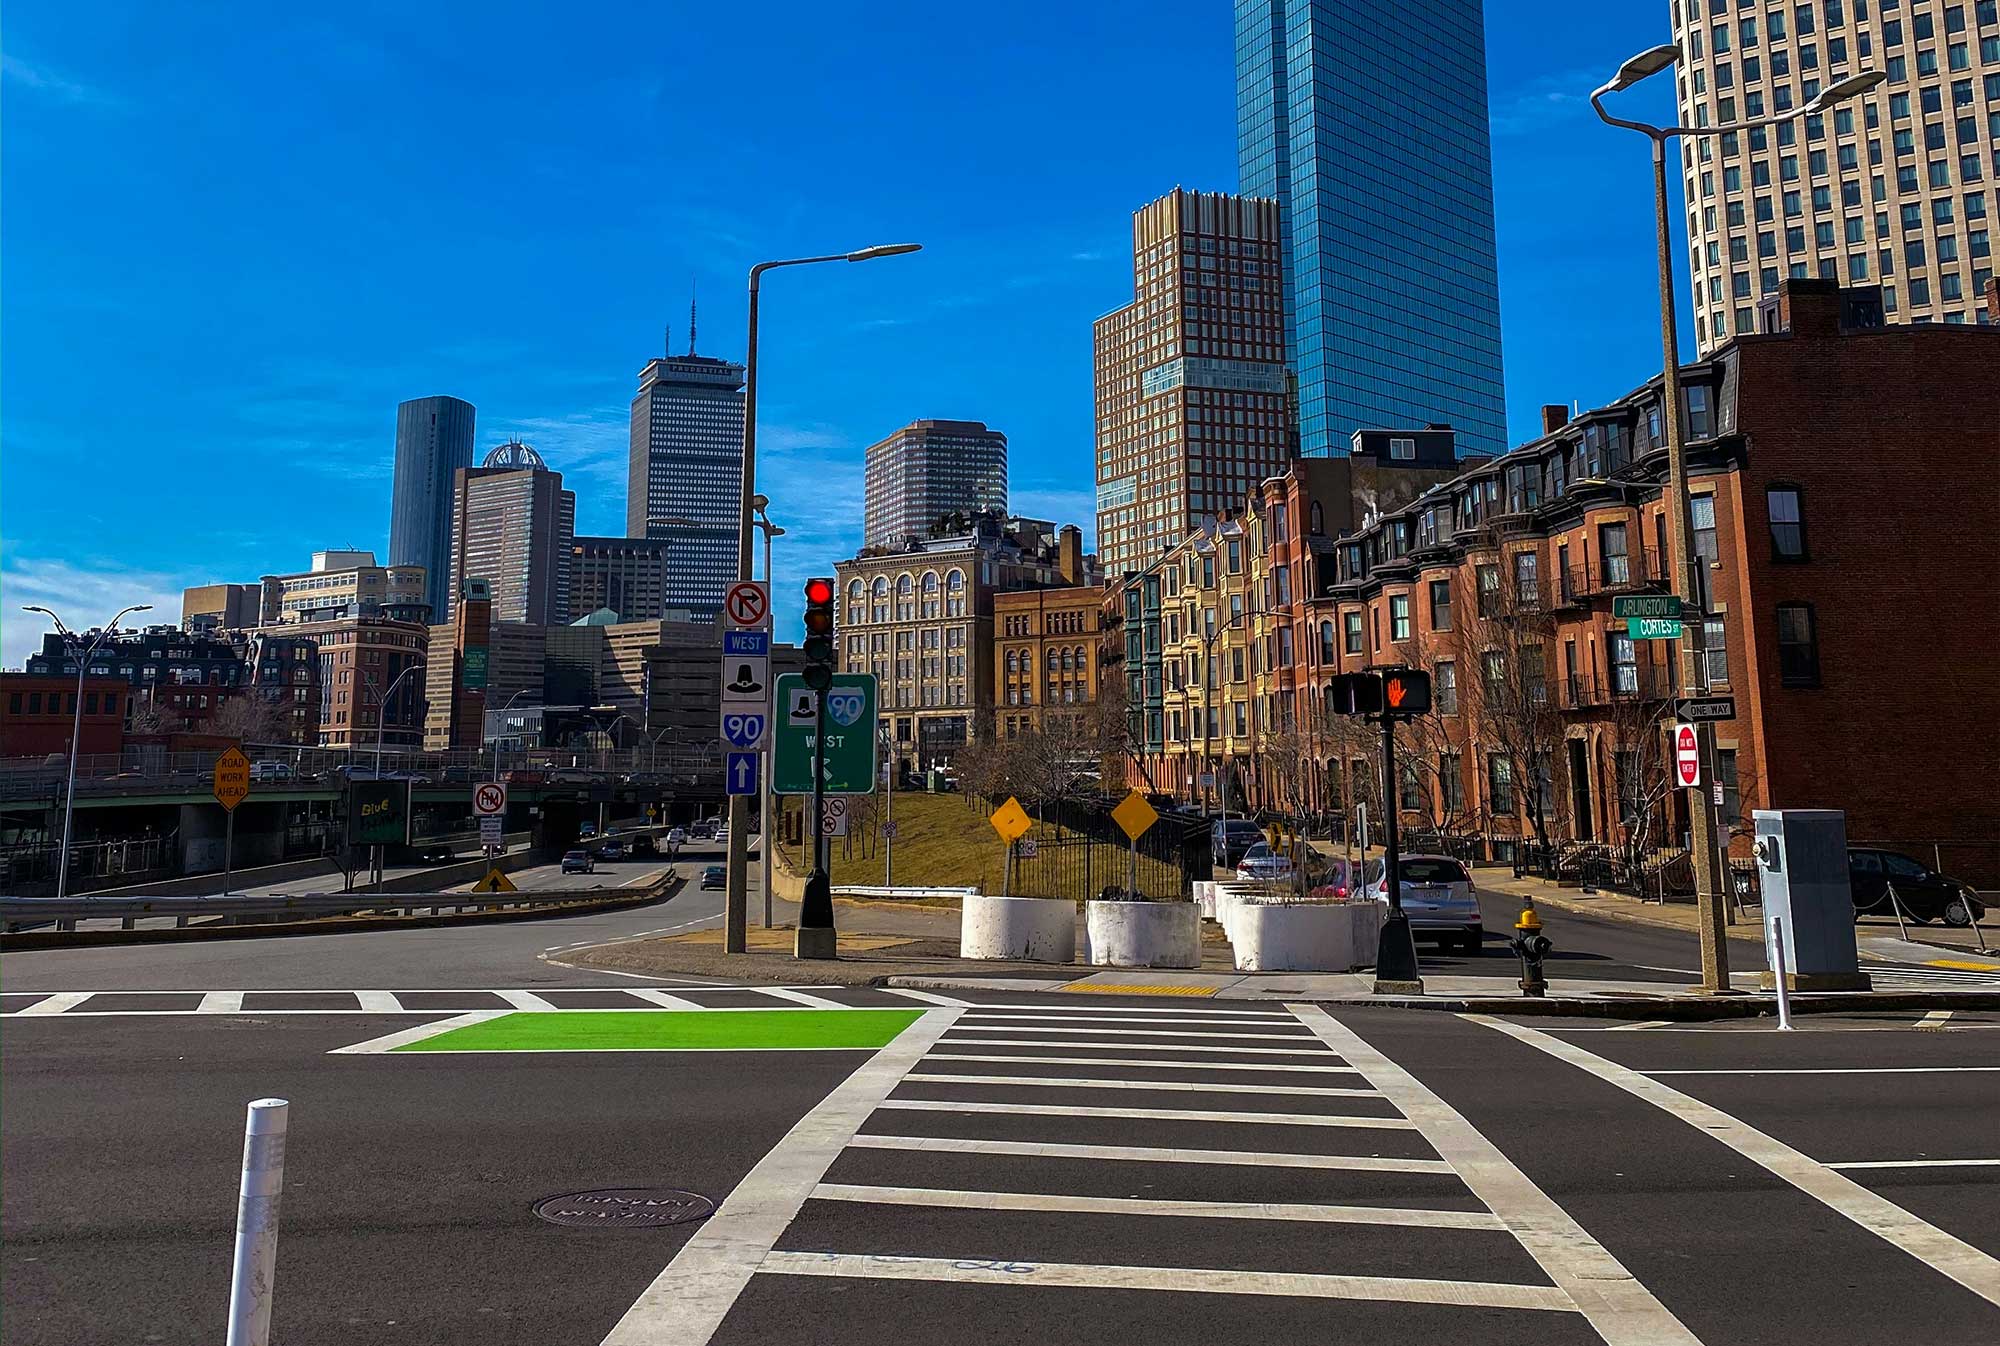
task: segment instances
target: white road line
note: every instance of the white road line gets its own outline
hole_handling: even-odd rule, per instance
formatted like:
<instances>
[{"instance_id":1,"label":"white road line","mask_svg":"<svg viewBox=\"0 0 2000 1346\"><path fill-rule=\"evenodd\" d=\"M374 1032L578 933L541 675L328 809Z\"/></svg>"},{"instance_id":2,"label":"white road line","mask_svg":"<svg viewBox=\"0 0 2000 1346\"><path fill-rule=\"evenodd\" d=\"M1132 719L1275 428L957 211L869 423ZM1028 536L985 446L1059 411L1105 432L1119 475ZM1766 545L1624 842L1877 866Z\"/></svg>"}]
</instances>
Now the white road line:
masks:
<instances>
[{"instance_id":1,"label":"white road line","mask_svg":"<svg viewBox=\"0 0 2000 1346\"><path fill-rule=\"evenodd\" d=\"M1099 1018L1060 1014L1008 1014L972 1013L961 1019L961 1031L977 1026L986 1031L997 1031L998 1025L1026 1022L1049 1022L1071 1025L1121 1023L1134 1026L1114 1028L1105 1027L1081 1029L1077 1031L1131 1033L1152 1032L1156 1025L1208 1027L1215 1030L1272 1026L1255 1021L1200 1017L1172 1017L1150 1018L1143 1021L1126 1020L1110 1021ZM1250 1033L1226 1033L1225 1036L1269 1036ZM1034 1028L1025 1031L1043 1032L1059 1030ZM1280 1034L1284 1037L1299 1037L1299 1034Z\"/></svg>"},{"instance_id":2,"label":"white road line","mask_svg":"<svg viewBox=\"0 0 2000 1346\"><path fill-rule=\"evenodd\" d=\"M1981 1167L2000 1166L2000 1158L1962 1158L1958 1159L1927 1159L1884 1161L1855 1161L1828 1163L1824 1167L1839 1170L1925 1168L1938 1167Z\"/></svg>"},{"instance_id":3,"label":"white road line","mask_svg":"<svg viewBox=\"0 0 2000 1346\"><path fill-rule=\"evenodd\" d=\"M1283 1086L1263 1084L1237 1084L1190 1081L1089 1078L1046 1076L982 1075L925 1072L913 1072L904 1078L911 1083L952 1083L984 1086L988 1085L1150 1091L1237 1093L1256 1095L1347 1098L1379 1096L1375 1089L1331 1086Z\"/></svg>"},{"instance_id":4,"label":"white road line","mask_svg":"<svg viewBox=\"0 0 2000 1346\"><path fill-rule=\"evenodd\" d=\"M760 989L760 994L784 1001L815 1008L851 1008L851 1006L790 988L766 987Z\"/></svg>"},{"instance_id":5,"label":"white road line","mask_svg":"<svg viewBox=\"0 0 2000 1346\"><path fill-rule=\"evenodd\" d=\"M346 1046L333 1049L327 1054L384 1054L404 1045L425 1040L458 1029L499 1017L509 1012L500 1010L478 1010L457 1015Z\"/></svg>"},{"instance_id":6,"label":"white road line","mask_svg":"<svg viewBox=\"0 0 2000 1346\"><path fill-rule=\"evenodd\" d=\"M1306 1056L1330 1060L1333 1055L1322 1048L1277 1048L1246 1046L1214 1046L1137 1042L1045 1041L1026 1039L988 1039L951 1037L942 1040L942 1045L964 1047L1078 1048L1082 1049L1247 1055ZM1025 1056L1014 1056L1006 1059L1031 1061L1054 1059ZM1291 1039L1308 1043L1314 1039L1307 1037Z\"/></svg>"},{"instance_id":7,"label":"white road line","mask_svg":"<svg viewBox=\"0 0 2000 1346\"><path fill-rule=\"evenodd\" d=\"M45 1016L62 1015L91 998L96 992L56 992L35 1003L15 1012L11 1017Z\"/></svg>"},{"instance_id":8,"label":"white road line","mask_svg":"<svg viewBox=\"0 0 2000 1346\"><path fill-rule=\"evenodd\" d=\"M492 993L517 1010L536 1011L546 1011L558 1009L556 1005L539 994L522 990L497 990Z\"/></svg>"},{"instance_id":9,"label":"white road line","mask_svg":"<svg viewBox=\"0 0 2000 1346\"><path fill-rule=\"evenodd\" d=\"M1222 1150L1215 1150L869 1134L857 1134L849 1143L851 1147L926 1152L1173 1163L1413 1173L1452 1174L1452 1165L1440 1160Z\"/></svg>"},{"instance_id":10,"label":"white road line","mask_svg":"<svg viewBox=\"0 0 2000 1346\"><path fill-rule=\"evenodd\" d=\"M1613 1026L1605 1031L1640 1031L1671 1026L1671 1021L1651 1020Z\"/></svg>"},{"instance_id":11,"label":"white road line","mask_svg":"<svg viewBox=\"0 0 2000 1346\"><path fill-rule=\"evenodd\" d=\"M830 1252L774 1252L757 1269L765 1274L924 1281L1031 1287L1049 1286L1426 1303L1471 1307L1574 1311L1570 1298L1558 1288L1499 1283L1188 1268L1143 1267L837 1254Z\"/></svg>"},{"instance_id":12,"label":"white road line","mask_svg":"<svg viewBox=\"0 0 2000 1346\"><path fill-rule=\"evenodd\" d=\"M1108 1036L1145 1036L1167 1038L1196 1039L1238 1038L1298 1042L1312 1042L1310 1034L1294 1033L1232 1032L1205 1033L1155 1029L1151 1027L1109 1028L1069 1026L1059 1027L1018 1027L1011 1025L975 1025L962 1023L953 1027L955 1033L1005 1033L1062 1035L1073 1034Z\"/></svg>"},{"instance_id":13,"label":"white road line","mask_svg":"<svg viewBox=\"0 0 2000 1346\"><path fill-rule=\"evenodd\" d=\"M955 1010L929 1011L857 1069L799 1121L742 1180L609 1332L603 1346L653 1346L657 1343L698 1346L711 1338L748 1282L858 1128L951 1023Z\"/></svg>"},{"instance_id":14,"label":"white road line","mask_svg":"<svg viewBox=\"0 0 2000 1346\"><path fill-rule=\"evenodd\" d=\"M1168 1121L1263 1124L1337 1128L1415 1130L1414 1123L1400 1117L1387 1117L1204 1110L1132 1108L891 1098L879 1105L889 1110Z\"/></svg>"},{"instance_id":15,"label":"white road line","mask_svg":"<svg viewBox=\"0 0 2000 1346\"><path fill-rule=\"evenodd\" d=\"M1170 1061L1138 1058L996 1055L965 1053L933 1052L926 1060L998 1064L1118 1066L1165 1070L1195 1070L1207 1072L1235 1071L1355 1074L1353 1067L1343 1064L1331 1065L1249 1062ZM991 1046L1008 1044L968 1043L963 1045Z\"/></svg>"},{"instance_id":16,"label":"white road line","mask_svg":"<svg viewBox=\"0 0 2000 1346\"><path fill-rule=\"evenodd\" d=\"M401 1002L393 992L366 990L353 992L360 1009L366 1012L393 1013L400 1013L404 1012Z\"/></svg>"},{"instance_id":17,"label":"white road line","mask_svg":"<svg viewBox=\"0 0 2000 1346\"><path fill-rule=\"evenodd\" d=\"M698 1010L708 1008L694 1001L653 988L624 988L622 993L654 1005L677 1010Z\"/></svg>"},{"instance_id":18,"label":"white road line","mask_svg":"<svg viewBox=\"0 0 2000 1346\"><path fill-rule=\"evenodd\" d=\"M821 1183L812 1193L815 1199L880 1204L1020 1211L1041 1211L1391 1225L1418 1227L1505 1231L1504 1221L1487 1212L1303 1203L1214 1202L875 1186Z\"/></svg>"},{"instance_id":19,"label":"white road line","mask_svg":"<svg viewBox=\"0 0 2000 1346\"><path fill-rule=\"evenodd\" d=\"M888 994L940 1006L956 1008L969 1007L971 1002L948 996L922 991L902 988L882 987L876 988Z\"/></svg>"},{"instance_id":20,"label":"white road line","mask_svg":"<svg viewBox=\"0 0 2000 1346\"><path fill-rule=\"evenodd\" d=\"M242 1012L245 991L211 991L203 994L196 1012L204 1014L233 1014Z\"/></svg>"},{"instance_id":21,"label":"white road line","mask_svg":"<svg viewBox=\"0 0 2000 1346\"><path fill-rule=\"evenodd\" d=\"M1948 1010L1935 1010L1925 1014L1918 1022L1917 1027L1922 1028L1941 1028L1951 1019L1953 1011Z\"/></svg>"},{"instance_id":22,"label":"white road line","mask_svg":"<svg viewBox=\"0 0 2000 1346\"><path fill-rule=\"evenodd\" d=\"M1996 1305L2000 1305L2000 1261L1925 1221L1817 1161L1715 1107L1575 1045L1522 1026L1487 1016L1467 1015L1471 1019L1517 1039L1647 1101L1748 1158L1850 1220Z\"/></svg>"},{"instance_id":23,"label":"white road line","mask_svg":"<svg viewBox=\"0 0 2000 1346\"><path fill-rule=\"evenodd\" d=\"M1505 1222L1522 1246L1576 1306L1609 1346L1699 1346L1699 1339L1639 1281L1470 1122L1408 1072L1320 1008L1304 1004L1287 1006L1331 1047L1340 1052L1407 1117L1488 1208Z\"/></svg>"},{"instance_id":24,"label":"white road line","mask_svg":"<svg viewBox=\"0 0 2000 1346\"><path fill-rule=\"evenodd\" d=\"M1956 1073L2000 1072L2000 1066L1911 1066L1907 1067L1843 1068L1721 1068L1699 1069L1661 1069L1642 1072L1645 1076L1732 1075L1846 1075Z\"/></svg>"}]
</instances>

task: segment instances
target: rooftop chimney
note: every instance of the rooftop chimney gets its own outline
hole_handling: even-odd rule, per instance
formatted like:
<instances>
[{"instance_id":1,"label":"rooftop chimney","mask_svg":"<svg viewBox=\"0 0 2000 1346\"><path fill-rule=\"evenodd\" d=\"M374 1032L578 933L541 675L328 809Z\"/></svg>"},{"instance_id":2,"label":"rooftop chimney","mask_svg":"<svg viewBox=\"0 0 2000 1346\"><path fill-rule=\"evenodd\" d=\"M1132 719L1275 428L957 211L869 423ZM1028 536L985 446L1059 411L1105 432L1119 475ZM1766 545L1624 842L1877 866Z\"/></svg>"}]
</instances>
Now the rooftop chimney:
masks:
<instances>
[{"instance_id":1,"label":"rooftop chimney","mask_svg":"<svg viewBox=\"0 0 2000 1346\"><path fill-rule=\"evenodd\" d=\"M1561 404L1544 404L1541 408L1542 433L1546 435L1551 434L1568 424L1569 416L1568 408Z\"/></svg>"},{"instance_id":2,"label":"rooftop chimney","mask_svg":"<svg viewBox=\"0 0 2000 1346\"><path fill-rule=\"evenodd\" d=\"M1083 573L1083 553L1080 529L1076 525L1066 524L1059 530L1058 545L1058 570L1068 586L1074 587L1082 583Z\"/></svg>"},{"instance_id":3,"label":"rooftop chimney","mask_svg":"<svg viewBox=\"0 0 2000 1346\"><path fill-rule=\"evenodd\" d=\"M1838 282L1830 280L1794 277L1782 282L1780 290L1780 327L1794 335L1813 337L1838 335L1840 329L1841 297Z\"/></svg>"}]
</instances>

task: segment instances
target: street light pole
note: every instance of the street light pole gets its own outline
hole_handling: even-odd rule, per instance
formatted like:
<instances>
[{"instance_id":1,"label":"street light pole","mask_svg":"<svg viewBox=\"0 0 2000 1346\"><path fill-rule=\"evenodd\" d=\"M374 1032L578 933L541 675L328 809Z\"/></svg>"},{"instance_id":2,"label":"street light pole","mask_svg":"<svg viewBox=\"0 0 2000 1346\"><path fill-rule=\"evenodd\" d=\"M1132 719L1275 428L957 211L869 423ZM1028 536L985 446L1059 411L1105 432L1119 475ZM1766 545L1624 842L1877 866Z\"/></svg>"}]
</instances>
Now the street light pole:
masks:
<instances>
[{"instance_id":1,"label":"street light pole","mask_svg":"<svg viewBox=\"0 0 2000 1346\"><path fill-rule=\"evenodd\" d=\"M1871 90L1887 78L1880 72L1863 72L1828 85L1796 112L1711 127L1657 126L1613 117L1601 104L1605 94L1625 91L1644 79L1674 66L1679 60L1678 47L1666 43L1628 59L1612 79L1590 94L1591 105L1602 122L1648 136L1652 146L1662 358L1662 414L1667 438L1669 503L1666 509L1674 591L1684 609L1702 599L1701 560L1692 550L1692 500L1688 490L1680 384L1676 306L1666 169L1667 141L1677 137L1716 137L1780 123L1797 116L1818 114L1839 101ZM1726 936L1727 908L1719 869L1727 839L1718 839L1715 814L1697 797L1689 809L1701 952L1701 991L1722 995L1732 992ZM1684 694L1705 687L1705 604L1678 645ZM1694 725L1700 758L1714 766L1713 729L1706 721Z\"/></svg>"},{"instance_id":2,"label":"street light pole","mask_svg":"<svg viewBox=\"0 0 2000 1346\"><path fill-rule=\"evenodd\" d=\"M382 764L383 742L388 703L404 680L425 667L425 661L417 659L395 677L385 691L376 698L377 733L374 755L373 779L379 782L382 777ZM374 883L383 882L382 863L382 847L378 842L373 848ZM374 688L374 681L363 674L369 688Z\"/></svg>"},{"instance_id":3,"label":"street light pole","mask_svg":"<svg viewBox=\"0 0 2000 1346\"><path fill-rule=\"evenodd\" d=\"M492 781L499 784L501 777L501 767L500 758L502 737L496 724L493 753ZM502 707L500 713L503 717L521 697L528 694L531 689L524 688L516 691Z\"/></svg>"},{"instance_id":4,"label":"street light pole","mask_svg":"<svg viewBox=\"0 0 2000 1346\"><path fill-rule=\"evenodd\" d=\"M905 243L870 247L846 253L757 262L749 271L742 466L738 534L737 581L752 580L751 536L755 506L759 315L761 284L764 273L776 268L843 261L858 262L918 251L921 244ZM730 795L728 807L724 944L726 953L747 951L747 795Z\"/></svg>"},{"instance_id":5,"label":"street light pole","mask_svg":"<svg viewBox=\"0 0 2000 1346\"><path fill-rule=\"evenodd\" d=\"M152 610L151 604L135 604L120 610L78 658L76 691L74 695L72 733L69 746L62 839L59 863L57 899L61 900L67 893L67 874L72 828L77 757L79 753L84 680L91 658L106 638L115 633L119 621L129 613ZM71 633L54 611L39 605L26 605L22 610L46 615L54 622L67 650L73 641L80 643L82 638Z\"/></svg>"}]
</instances>

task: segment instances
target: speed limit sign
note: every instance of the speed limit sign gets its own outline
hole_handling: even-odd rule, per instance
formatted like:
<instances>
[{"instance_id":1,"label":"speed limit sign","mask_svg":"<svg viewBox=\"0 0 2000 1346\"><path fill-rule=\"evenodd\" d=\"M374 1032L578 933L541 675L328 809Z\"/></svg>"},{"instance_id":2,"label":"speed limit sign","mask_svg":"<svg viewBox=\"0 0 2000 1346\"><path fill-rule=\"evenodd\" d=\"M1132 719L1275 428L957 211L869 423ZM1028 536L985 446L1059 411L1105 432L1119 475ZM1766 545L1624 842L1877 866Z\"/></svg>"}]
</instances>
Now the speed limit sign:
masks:
<instances>
[{"instance_id":1,"label":"speed limit sign","mask_svg":"<svg viewBox=\"0 0 2000 1346\"><path fill-rule=\"evenodd\" d=\"M507 809L508 789L505 784L490 782L477 785L473 792L473 804L475 815L482 817L504 815Z\"/></svg>"}]
</instances>

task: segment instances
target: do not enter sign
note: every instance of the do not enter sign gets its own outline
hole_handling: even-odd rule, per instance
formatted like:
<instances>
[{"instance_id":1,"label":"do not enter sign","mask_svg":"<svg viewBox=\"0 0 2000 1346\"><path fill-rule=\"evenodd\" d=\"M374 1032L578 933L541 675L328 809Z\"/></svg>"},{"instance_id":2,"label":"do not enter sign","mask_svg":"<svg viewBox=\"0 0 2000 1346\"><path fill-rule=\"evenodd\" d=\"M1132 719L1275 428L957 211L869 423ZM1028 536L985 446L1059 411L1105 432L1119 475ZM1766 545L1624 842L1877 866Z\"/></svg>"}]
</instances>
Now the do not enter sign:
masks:
<instances>
[{"instance_id":1,"label":"do not enter sign","mask_svg":"<svg viewBox=\"0 0 2000 1346\"><path fill-rule=\"evenodd\" d=\"M1701 782L1700 763L1696 733L1693 725L1679 722L1674 729L1674 755L1676 782L1679 786L1689 788L1698 787Z\"/></svg>"}]
</instances>

